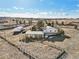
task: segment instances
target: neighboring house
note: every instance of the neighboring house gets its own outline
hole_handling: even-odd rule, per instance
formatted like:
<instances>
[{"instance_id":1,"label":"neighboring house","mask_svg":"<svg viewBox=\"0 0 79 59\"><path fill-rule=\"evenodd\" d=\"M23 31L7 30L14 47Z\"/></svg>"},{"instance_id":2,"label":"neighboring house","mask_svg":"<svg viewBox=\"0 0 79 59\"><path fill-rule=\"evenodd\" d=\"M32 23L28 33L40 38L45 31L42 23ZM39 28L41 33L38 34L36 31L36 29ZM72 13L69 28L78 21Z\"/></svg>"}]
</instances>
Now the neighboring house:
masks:
<instances>
[{"instance_id":1,"label":"neighboring house","mask_svg":"<svg viewBox=\"0 0 79 59\"><path fill-rule=\"evenodd\" d=\"M13 33L14 35L19 33L23 31L23 27L21 26L19 26L13 29Z\"/></svg>"}]
</instances>

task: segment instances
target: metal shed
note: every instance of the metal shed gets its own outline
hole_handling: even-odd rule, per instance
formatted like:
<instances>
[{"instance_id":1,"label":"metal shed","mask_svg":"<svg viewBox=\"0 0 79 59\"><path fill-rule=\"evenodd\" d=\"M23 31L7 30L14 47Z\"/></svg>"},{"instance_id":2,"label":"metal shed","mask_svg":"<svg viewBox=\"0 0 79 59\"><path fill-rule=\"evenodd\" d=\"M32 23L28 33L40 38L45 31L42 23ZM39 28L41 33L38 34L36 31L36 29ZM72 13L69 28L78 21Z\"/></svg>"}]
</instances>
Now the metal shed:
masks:
<instances>
[{"instance_id":1,"label":"metal shed","mask_svg":"<svg viewBox=\"0 0 79 59\"><path fill-rule=\"evenodd\" d=\"M39 39L40 38L44 38L44 32L40 31L27 31L26 33L26 37L31 38L35 38Z\"/></svg>"}]
</instances>

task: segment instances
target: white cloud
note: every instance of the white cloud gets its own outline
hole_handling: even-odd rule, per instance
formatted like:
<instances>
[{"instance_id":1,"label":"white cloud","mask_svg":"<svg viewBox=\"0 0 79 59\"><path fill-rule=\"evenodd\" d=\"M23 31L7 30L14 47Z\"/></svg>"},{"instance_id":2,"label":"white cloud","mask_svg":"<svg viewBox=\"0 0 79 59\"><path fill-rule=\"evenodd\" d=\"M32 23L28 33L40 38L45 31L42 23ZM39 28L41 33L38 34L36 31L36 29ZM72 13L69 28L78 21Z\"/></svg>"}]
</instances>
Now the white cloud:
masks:
<instances>
[{"instance_id":1,"label":"white cloud","mask_svg":"<svg viewBox=\"0 0 79 59\"><path fill-rule=\"evenodd\" d=\"M0 8L1 11L3 9L1 8Z\"/></svg>"},{"instance_id":2,"label":"white cloud","mask_svg":"<svg viewBox=\"0 0 79 59\"><path fill-rule=\"evenodd\" d=\"M18 10L18 9L15 5L13 8L17 10Z\"/></svg>"},{"instance_id":3,"label":"white cloud","mask_svg":"<svg viewBox=\"0 0 79 59\"><path fill-rule=\"evenodd\" d=\"M77 4L77 7L79 7L79 4Z\"/></svg>"},{"instance_id":4,"label":"white cloud","mask_svg":"<svg viewBox=\"0 0 79 59\"><path fill-rule=\"evenodd\" d=\"M0 8L0 11L11 11L11 8Z\"/></svg>"},{"instance_id":5,"label":"white cloud","mask_svg":"<svg viewBox=\"0 0 79 59\"><path fill-rule=\"evenodd\" d=\"M24 10L24 8L20 8L18 9Z\"/></svg>"},{"instance_id":6,"label":"white cloud","mask_svg":"<svg viewBox=\"0 0 79 59\"><path fill-rule=\"evenodd\" d=\"M9 8L7 8L4 10L11 11L11 9Z\"/></svg>"},{"instance_id":7,"label":"white cloud","mask_svg":"<svg viewBox=\"0 0 79 59\"><path fill-rule=\"evenodd\" d=\"M79 10L75 10L75 12L79 13Z\"/></svg>"},{"instance_id":8,"label":"white cloud","mask_svg":"<svg viewBox=\"0 0 79 59\"><path fill-rule=\"evenodd\" d=\"M14 6L13 9L18 10L24 10L24 8L22 7L18 7Z\"/></svg>"},{"instance_id":9,"label":"white cloud","mask_svg":"<svg viewBox=\"0 0 79 59\"><path fill-rule=\"evenodd\" d=\"M43 2L45 0L40 0L40 2Z\"/></svg>"},{"instance_id":10,"label":"white cloud","mask_svg":"<svg viewBox=\"0 0 79 59\"><path fill-rule=\"evenodd\" d=\"M18 17L31 18L75 18L79 17L79 13L71 14L69 14L65 12L55 12L49 11L51 12L37 12L33 13L29 12L23 13L12 13L4 12L0 12L0 16L13 17Z\"/></svg>"}]
</instances>

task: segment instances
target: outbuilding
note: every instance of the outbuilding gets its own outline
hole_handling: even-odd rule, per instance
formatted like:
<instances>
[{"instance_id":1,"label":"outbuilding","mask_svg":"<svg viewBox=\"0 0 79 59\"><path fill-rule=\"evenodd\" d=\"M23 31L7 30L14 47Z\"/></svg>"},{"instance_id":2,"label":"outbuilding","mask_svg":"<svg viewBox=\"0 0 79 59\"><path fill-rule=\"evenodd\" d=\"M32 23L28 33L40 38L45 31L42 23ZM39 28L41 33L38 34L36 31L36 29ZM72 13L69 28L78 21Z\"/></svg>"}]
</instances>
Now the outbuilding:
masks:
<instances>
[{"instance_id":1,"label":"outbuilding","mask_svg":"<svg viewBox=\"0 0 79 59\"><path fill-rule=\"evenodd\" d=\"M44 32L40 31L27 31L26 33L26 37L31 38L35 38L33 39L38 38L36 39L44 38Z\"/></svg>"}]
</instances>

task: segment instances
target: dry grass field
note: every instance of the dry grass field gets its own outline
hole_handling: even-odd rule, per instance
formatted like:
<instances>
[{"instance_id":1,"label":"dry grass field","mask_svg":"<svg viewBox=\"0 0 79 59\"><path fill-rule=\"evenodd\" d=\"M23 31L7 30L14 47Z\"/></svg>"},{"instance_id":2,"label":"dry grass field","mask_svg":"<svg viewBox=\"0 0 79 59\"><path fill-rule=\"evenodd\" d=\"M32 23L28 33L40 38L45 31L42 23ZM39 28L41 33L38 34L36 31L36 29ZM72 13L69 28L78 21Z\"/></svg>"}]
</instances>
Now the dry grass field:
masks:
<instances>
[{"instance_id":1,"label":"dry grass field","mask_svg":"<svg viewBox=\"0 0 79 59\"><path fill-rule=\"evenodd\" d=\"M24 55L17 49L11 45L7 43L7 42L0 38L0 59L30 59L28 57Z\"/></svg>"},{"instance_id":2,"label":"dry grass field","mask_svg":"<svg viewBox=\"0 0 79 59\"><path fill-rule=\"evenodd\" d=\"M68 54L68 55L67 59L79 59L79 30L72 28L67 27L69 28L66 27L60 27L64 30L65 34L66 35L70 37L71 38L65 38L65 40L61 42L56 41L54 42L49 41L51 42L48 41L44 41L43 43L51 45L55 45L64 49ZM20 53L22 52L20 52L15 48L8 45L8 44L3 41L2 40L1 38L0 41L0 59L11 59L9 58L14 59L24 59L22 58L26 59L27 58L28 59L28 57L27 57L22 54ZM24 38L24 34L21 34L13 36L12 34L12 30L3 30L5 31L0 31L0 36L3 36L8 39L8 41L12 42L12 43L17 45L19 41L20 40ZM72 22L71 20L61 20L64 21L65 23ZM77 22L79 22L79 20L74 21ZM10 52L6 51L9 50L10 50ZM57 21L62 22L60 20ZM17 56L18 57L15 56L16 54ZM13 58L10 57L11 55L12 57ZM2 45L3 43L3 46L1 46ZM5 48L6 50L4 50ZM17 54L16 52L17 50ZM7 56L8 54L8 58ZM79 24L78 23L78 25L79 25ZM2 48L3 48L3 49L2 50ZM8 48L9 49L7 49L7 48ZM2 53L1 54L1 52L2 52ZM4 56L5 56L5 57L4 58Z\"/></svg>"}]
</instances>

